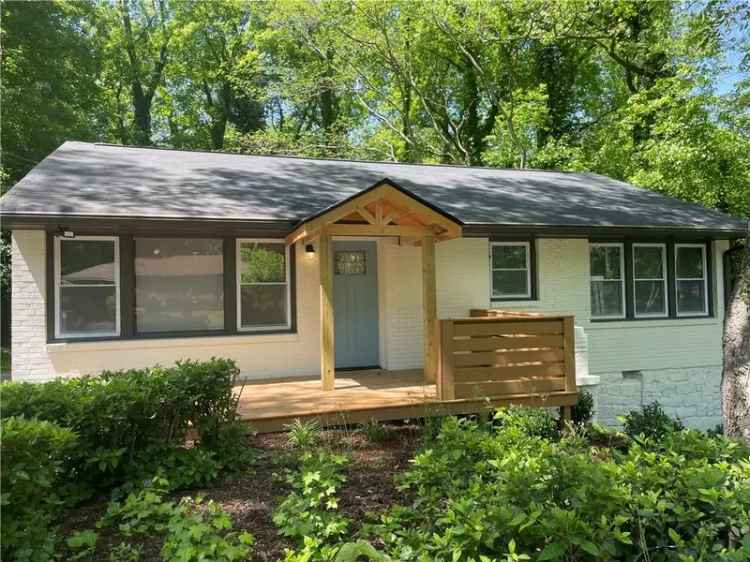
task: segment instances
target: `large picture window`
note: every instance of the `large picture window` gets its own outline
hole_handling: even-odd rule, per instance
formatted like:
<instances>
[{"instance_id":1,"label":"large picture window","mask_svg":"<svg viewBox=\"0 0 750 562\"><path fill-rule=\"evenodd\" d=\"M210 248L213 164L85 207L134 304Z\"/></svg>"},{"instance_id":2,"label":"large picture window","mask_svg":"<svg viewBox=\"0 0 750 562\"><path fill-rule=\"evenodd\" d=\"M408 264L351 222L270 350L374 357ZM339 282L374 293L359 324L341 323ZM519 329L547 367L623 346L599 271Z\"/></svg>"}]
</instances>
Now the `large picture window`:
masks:
<instances>
[{"instance_id":1,"label":"large picture window","mask_svg":"<svg viewBox=\"0 0 750 562\"><path fill-rule=\"evenodd\" d=\"M633 244L632 248L633 258L633 278L634 312L636 317L663 317L668 315L667 302L666 244Z\"/></svg>"},{"instance_id":2,"label":"large picture window","mask_svg":"<svg viewBox=\"0 0 750 562\"><path fill-rule=\"evenodd\" d=\"M491 242L491 290L492 298L499 299L524 299L531 298L531 267L530 242Z\"/></svg>"},{"instance_id":3,"label":"large picture window","mask_svg":"<svg viewBox=\"0 0 750 562\"><path fill-rule=\"evenodd\" d=\"M705 244L675 244L675 285L677 316L708 315L707 276L707 265Z\"/></svg>"},{"instance_id":4,"label":"large picture window","mask_svg":"<svg viewBox=\"0 0 750 562\"><path fill-rule=\"evenodd\" d=\"M117 237L78 237L70 239L56 237L54 241L55 247L55 288L56 292L55 337L94 337L119 335L120 321L119 298L119 245Z\"/></svg>"},{"instance_id":5,"label":"large picture window","mask_svg":"<svg viewBox=\"0 0 750 562\"><path fill-rule=\"evenodd\" d=\"M135 312L137 333L173 332L196 332L224 330L223 245L222 239L142 238L136 238L134 242L135 260Z\"/></svg>"},{"instance_id":6,"label":"large picture window","mask_svg":"<svg viewBox=\"0 0 750 562\"><path fill-rule=\"evenodd\" d=\"M621 318L625 317L624 266L623 245L618 243L603 243L590 245L591 312L592 317L601 319L610 318Z\"/></svg>"},{"instance_id":7,"label":"large picture window","mask_svg":"<svg viewBox=\"0 0 750 562\"><path fill-rule=\"evenodd\" d=\"M238 330L259 330L285 328L290 327L290 293L289 250L283 242L268 240L238 240L237 248L238 300Z\"/></svg>"}]
</instances>

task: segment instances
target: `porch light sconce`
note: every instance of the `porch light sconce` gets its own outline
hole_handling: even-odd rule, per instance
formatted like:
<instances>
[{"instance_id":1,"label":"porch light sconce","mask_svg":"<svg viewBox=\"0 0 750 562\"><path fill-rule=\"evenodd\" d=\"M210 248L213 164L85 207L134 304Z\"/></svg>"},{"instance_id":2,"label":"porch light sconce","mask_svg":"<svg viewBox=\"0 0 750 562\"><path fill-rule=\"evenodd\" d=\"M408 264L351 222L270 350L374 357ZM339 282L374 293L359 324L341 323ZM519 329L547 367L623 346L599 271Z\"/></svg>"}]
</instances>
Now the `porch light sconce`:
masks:
<instances>
[{"instance_id":1,"label":"porch light sconce","mask_svg":"<svg viewBox=\"0 0 750 562\"><path fill-rule=\"evenodd\" d=\"M306 244L305 247L305 252L308 257L312 257L315 253L315 249L313 244Z\"/></svg>"}]
</instances>

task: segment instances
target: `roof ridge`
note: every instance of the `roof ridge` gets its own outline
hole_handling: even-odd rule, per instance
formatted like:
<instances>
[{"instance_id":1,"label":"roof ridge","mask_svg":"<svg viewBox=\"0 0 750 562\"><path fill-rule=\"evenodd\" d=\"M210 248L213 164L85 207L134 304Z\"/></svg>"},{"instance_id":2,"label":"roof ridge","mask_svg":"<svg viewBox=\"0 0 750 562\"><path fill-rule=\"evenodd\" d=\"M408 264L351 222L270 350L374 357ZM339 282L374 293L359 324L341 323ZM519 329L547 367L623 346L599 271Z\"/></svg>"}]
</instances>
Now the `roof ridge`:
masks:
<instances>
[{"instance_id":1,"label":"roof ridge","mask_svg":"<svg viewBox=\"0 0 750 562\"><path fill-rule=\"evenodd\" d=\"M431 163L397 162L393 161L320 157L292 155L268 154L257 154L237 152L218 151L203 149L178 148L159 146L137 145L127 145L103 142L65 141L116 148L133 149L141 149L193 153L200 153L220 155L301 160L309 160L329 162L375 164L423 167L454 168L468 170L494 170L498 171L546 173L575 174L581 175L587 173L561 170L549 170L533 168L512 168L488 166L473 166L457 164Z\"/></svg>"}]
</instances>

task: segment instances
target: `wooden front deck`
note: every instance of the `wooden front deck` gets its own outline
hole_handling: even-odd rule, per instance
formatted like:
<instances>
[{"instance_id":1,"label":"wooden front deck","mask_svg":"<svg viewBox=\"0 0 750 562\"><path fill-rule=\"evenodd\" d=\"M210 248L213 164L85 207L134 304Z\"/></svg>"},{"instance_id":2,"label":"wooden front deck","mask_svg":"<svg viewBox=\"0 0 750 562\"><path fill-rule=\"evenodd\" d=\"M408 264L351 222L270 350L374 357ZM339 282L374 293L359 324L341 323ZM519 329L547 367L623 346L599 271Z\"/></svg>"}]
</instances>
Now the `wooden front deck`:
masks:
<instances>
[{"instance_id":1,"label":"wooden front deck","mask_svg":"<svg viewBox=\"0 0 750 562\"><path fill-rule=\"evenodd\" d=\"M543 406L558 406L570 402L570 396L560 394L546 397L522 395L508 395L498 398L438 400L436 385L425 383L422 370L396 371L368 370L364 371L340 371L336 373L334 391L327 391L322 389L319 377L255 381L244 383L238 403L238 409L241 419L250 422L258 432L272 432L281 430L296 419L315 419L323 426L330 426L362 423L372 420L391 420L453 414L466 414L479 412L484 408L513 404Z\"/></svg>"}]
</instances>

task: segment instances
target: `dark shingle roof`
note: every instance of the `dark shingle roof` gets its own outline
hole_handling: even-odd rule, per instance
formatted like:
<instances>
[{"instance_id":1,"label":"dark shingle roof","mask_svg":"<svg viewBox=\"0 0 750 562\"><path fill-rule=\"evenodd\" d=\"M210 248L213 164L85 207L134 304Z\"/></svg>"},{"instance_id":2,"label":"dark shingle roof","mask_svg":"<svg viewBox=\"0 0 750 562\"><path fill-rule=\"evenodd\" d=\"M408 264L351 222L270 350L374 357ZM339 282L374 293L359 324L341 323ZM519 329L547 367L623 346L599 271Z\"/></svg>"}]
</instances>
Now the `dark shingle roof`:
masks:
<instances>
[{"instance_id":1,"label":"dark shingle roof","mask_svg":"<svg viewBox=\"0 0 750 562\"><path fill-rule=\"evenodd\" d=\"M128 147L67 141L37 166L2 198L2 214L6 217L31 215L254 220L300 220L387 178L465 223L515 226L602 227L712 230L739 236L747 230L747 222L701 206L690 204L596 174L512 170L453 166L418 165L216 153Z\"/></svg>"}]
</instances>

